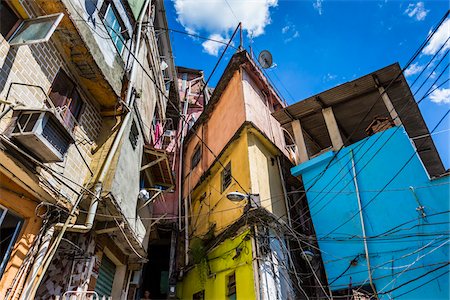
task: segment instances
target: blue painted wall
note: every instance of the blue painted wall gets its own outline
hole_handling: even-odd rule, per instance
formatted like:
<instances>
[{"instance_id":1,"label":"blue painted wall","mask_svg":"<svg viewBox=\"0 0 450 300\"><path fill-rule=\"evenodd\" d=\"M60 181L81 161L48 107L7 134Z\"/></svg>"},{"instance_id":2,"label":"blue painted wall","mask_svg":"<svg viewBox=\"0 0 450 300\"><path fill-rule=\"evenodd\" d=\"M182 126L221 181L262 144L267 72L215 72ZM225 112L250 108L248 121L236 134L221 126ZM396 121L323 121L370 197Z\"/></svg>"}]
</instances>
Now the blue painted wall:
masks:
<instances>
[{"instance_id":1,"label":"blue painted wall","mask_svg":"<svg viewBox=\"0 0 450 300\"><path fill-rule=\"evenodd\" d=\"M430 180L403 127L394 127L345 148L334 157L334 153L330 151L291 169L294 176L302 175L309 205L328 279L333 291L369 283L358 204L352 170L352 155L354 159L368 244L369 258L375 285L381 299L449 299L449 216L449 176ZM422 217L418 210L419 204L423 206L426 217ZM394 176L407 162L406 167L388 184ZM387 183L388 185L383 192L379 192ZM415 194L411 191L409 187L413 187ZM357 261L350 267L352 260Z\"/></svg>"}]
</instances>

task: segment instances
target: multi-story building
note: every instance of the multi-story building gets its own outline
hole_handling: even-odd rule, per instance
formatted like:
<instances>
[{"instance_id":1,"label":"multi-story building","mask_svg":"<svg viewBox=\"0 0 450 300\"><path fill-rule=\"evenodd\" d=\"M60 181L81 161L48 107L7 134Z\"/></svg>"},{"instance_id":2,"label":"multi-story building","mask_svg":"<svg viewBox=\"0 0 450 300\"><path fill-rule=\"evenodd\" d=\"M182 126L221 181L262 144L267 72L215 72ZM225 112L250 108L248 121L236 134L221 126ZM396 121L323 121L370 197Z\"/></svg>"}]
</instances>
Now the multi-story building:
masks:
<instances>
[{"instance_id":1,"label":"multi-story building","mask_svg":"<svg viewBox=\"0 0 450 300\"><path fill-rule=\"evenodd\" d=\"M274 116L293 138L291 142L297 149L297 165L291 170L293 175L302 178L310 213L298 217L299 224L312 220L316 233L318 247L310 249L312 265L320 263L319 254L323 260L330 293L340 299L445 299L449 298L448 258L450 247L448 239L449 186L450 181L416 102L398 64L393 64L370 74L318 94L275 112Z\"/></svg>"},{"instance_id":2,"label":"multi-story building","mask_svg":"<svg viewBox=\"0 0 450 300\"><path fill-rule=\"evenodd\" d=\"M151 207L148 202L154 191L174 184L167 157L160 151L155 151L154 135L151 130L155 118L164 119L167 104L179 105L179 97L176 92L176 77L167 30L161 30L156 34L154 28L167 28L163 1L125 1L115 0L93 1L2 1L0 23L0 97L1 101L0 138L0 216L1 238L0 298L5 299L46 299L63 295L68 296L95 295L117 299L133 298L139 285L142 265L146 262L151 220Z\"/></svg>"},{"instance_id":3,"label":"multi-story building","mask_svg":"<svg viewBox=\"0 0 450 300\"><path fill-rule=\"evenodd\" d=\"M266 78L246 51L238 51L230 60L202 113L188 132L184 142L183 187L184 248L185 262L180 275L182 279L178 286L178 296L183 299L295 299L291 279L292 261L289 257L284 227L290 220L287 192L292 187L288 179L290 163L288 157L289 153L285 145L282 129L271 114L285 106Z\"/></svg>"},{"instance_id":4,"label":"multi-story building","mask_svg":"<svg viewBox=\"0 0 450 300\"><path fill-rule=\"evenodd\" d=\"M203 110L209 99L209 91L206 87L202 71L183 67L176 67L177 75L177 81L176 88L179 94L180 104L178 108L168 105L166 109L166 116L164 120L155 119L152 129L155 151L163 151L167 156L174 182L173 186L155 193L152 203L152 211L153 225L151 229L149 240L149 260L143 269L142 288L150 292L151 297L161 299L174 298L180 263L178 247L182 241L183 236L178 234L181 230L179 219L181 215L179 202L182 196L181 192L181 166L184 165L182 146L186 133L190 128Z\"/></svg>"}]
</instances>

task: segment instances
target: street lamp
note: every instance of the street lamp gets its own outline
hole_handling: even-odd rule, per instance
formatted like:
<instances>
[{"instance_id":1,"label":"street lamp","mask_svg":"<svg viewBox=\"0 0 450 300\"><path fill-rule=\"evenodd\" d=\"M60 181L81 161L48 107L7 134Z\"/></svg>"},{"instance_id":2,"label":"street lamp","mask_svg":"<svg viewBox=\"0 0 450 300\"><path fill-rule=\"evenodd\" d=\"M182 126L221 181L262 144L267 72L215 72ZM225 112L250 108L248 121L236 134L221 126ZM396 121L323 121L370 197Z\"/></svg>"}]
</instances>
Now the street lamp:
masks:
<instances>
[{"instance_id":1,"label":"street lamp","mask_svg":"<svg viewBox=\"0 0 450 300\"><path fill-rule=\"evenodd\" d=\"M256 206L258 206L259 200L259 194L246 194L236 191L235 192L231 192L227 194L227 199L228 199L233 202L237 203L242 201L247 199L246 210L251 209L252 205L251 203L253 199L253 203L254 202Z\"/></svg>"}]
</instances>

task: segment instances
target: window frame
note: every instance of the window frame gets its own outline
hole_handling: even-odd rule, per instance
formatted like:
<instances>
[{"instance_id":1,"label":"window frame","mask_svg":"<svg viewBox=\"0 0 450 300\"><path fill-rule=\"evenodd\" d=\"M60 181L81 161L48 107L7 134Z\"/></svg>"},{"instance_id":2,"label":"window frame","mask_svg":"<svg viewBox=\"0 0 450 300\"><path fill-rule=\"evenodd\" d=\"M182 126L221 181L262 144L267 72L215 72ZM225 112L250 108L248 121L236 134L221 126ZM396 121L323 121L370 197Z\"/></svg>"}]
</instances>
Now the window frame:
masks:
<instances>
[{"instance_id":1,"label":"window frame","mask_svg":"<svg viewBox=\"0 0 450 300\"><path fill-rule=\"evenodd\" d=\"M21 19L21 22L7 40L10 46L16 46L36 44L40 43L47 42L53 34L56 29L64 16L64 14L62 13L49 14L51 15L40 16L35 18ZM17 33L22 29L27 22L31 22L40 21L44 19L51 19L54 18L54 21L44 38L24 41L22 42L13 42L14 38L15 38Z\"/></svg>"},{"instance_id":2,"label":"window frame","mask_svg":"<svg viewBox=\"0 0 450 300\"><path fill-rule=\"evenodd\" d=\"M99 13L102 22L106 29L115 48L121 57L122 56L126 47L127 42L130 38L129 34L124 21L122 19L113 1L111 0L105 0L103 3ZM120 27L120 31L119 33L112 29L111 25L105 20L110 10L112 10L112 13ZM111 32L114 32L121 41L123 45L122 49L120 51L117 45L112 36Z\"/></svg>"},{"instance_id":3,"label":"window frame","mask_svg":"<svg viewBox=\"0 0 450 300\"><path fill-rule=\"evenodd\" d=\"M54 78L47 94L50 99L55 107L66 107L76 121L79 120L85 107L85 103L81 94L78 87L77 83L67 74L63 68L60 68ZM70 90L64 101L64 105L61 106L57 105L51 95L54 91L54 88L56 84L57 80L59 76L64 76L63 81L67 78L73 86ZM76 110L76 114L74 114L70 108L72 104L74 98L74 94L78 95L79 103ZM65 122L68 115L67 111L60 115ZM65 124L71 127L71 124ZM74 125L72 129L74 129Z\"/></svg>"},{"instance_id":4,"label":"window frame","mask_svg":"<svg viewBox=\"0 0 450 300\"><path fill-rule=\"evenodd\" d=\"M193 294L192 299L195 300L205 300L205 290L200 290L202 291L199 291Z\"/></svg>"},{"instance_id":5,"label":"window frame","mask_svg":"<svg viewBox=\"0 0 450 300\"><path fill-rule=\"evenodd\" d=\"M227 278L226 287L226 299L237 299L237 288L236 273L234 272L227 275L226 280ZM232 282L230 282L230 278L232 278L235 280ZM234 298L229 297L231 296L234 296ZM234 291L232 290L234 287Z\"/></svg>"},{"instance_id":6,"label":"window frame","mask_svg":"<svg viewBox=\"0 0 450 300\"><path fill-rule=\"evenodd\" d=\"M7 265L10 259L12 252L13 248L17 241L20 233L25 222L24 218L18 214L12 211L6 207L2 205L0 205L0 209L4 210L0 216L0 227L4 220L4 219L8 213L19 219L19 221L16 226L12 237L4 256L0 261L0 280L4 274Z\"/></svg>"},{"instance_id":7,"label":"window frame","mask_svg":"<svg viewBox=\"0 0 450 300\"><path fill-rule=\"evenodd\" d=\"M6 41L9 41L10 37L15 33L17 29L21 24L23 20L23 18L17 12L12 5L9 4L9 1L1 0L0 6L1 5L2 5L8 8L17 18L17 20L13 26L11 27L6 35L7 36L3 36Z\"/></svg>"},{"instance_id":8,"label":"window frame","mask_svg":"<svg viewBox=\"0 0 450 300\"><path fill-rule=\"evenodd\" d=\"M200 143L195 146L193 153L191 157L191 170L192 170L200 163L202 156L202 148Z\"/></svg>"},{"instance_id":9,"label":"window frame","mask_svg":"<svg viewBox=\"0 0 450 300\"><path fill-rule=\"evenodd\" d=\"M231 161L229 161L223 168L221 172L221 191L222 193L226 191L226 189L230 187L233 180L232 174L232 170ZM228 175L224 172L228 172L229 174L229 180L226 181L228 182L223 181L227 178L224 176ZM226 183L226 187L225 185Z\"/></svg>"}]
</instances>

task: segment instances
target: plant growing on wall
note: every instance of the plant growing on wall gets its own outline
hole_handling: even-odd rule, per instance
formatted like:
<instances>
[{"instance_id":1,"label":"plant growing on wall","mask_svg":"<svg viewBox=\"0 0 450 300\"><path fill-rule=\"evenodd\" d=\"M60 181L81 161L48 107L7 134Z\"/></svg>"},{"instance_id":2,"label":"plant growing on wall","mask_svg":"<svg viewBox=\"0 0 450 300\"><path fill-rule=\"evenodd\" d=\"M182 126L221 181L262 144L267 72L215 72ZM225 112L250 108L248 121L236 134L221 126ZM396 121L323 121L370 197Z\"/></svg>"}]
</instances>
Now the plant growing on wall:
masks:
<instances>
[{"instance_id":1,"label":"plant growing on wall","mask_svg":"<svg viewBox=\"0 0 450 300\"><path fill-rule=\"evenodd\" d=\"M205 244L204 240L198 237L194 237L191 242L189 251L192 261L195 265L199 273L199 278L202 285L206 282L206 278L210 271Z\"/></svg>"}]
</instances>

